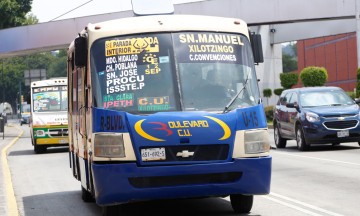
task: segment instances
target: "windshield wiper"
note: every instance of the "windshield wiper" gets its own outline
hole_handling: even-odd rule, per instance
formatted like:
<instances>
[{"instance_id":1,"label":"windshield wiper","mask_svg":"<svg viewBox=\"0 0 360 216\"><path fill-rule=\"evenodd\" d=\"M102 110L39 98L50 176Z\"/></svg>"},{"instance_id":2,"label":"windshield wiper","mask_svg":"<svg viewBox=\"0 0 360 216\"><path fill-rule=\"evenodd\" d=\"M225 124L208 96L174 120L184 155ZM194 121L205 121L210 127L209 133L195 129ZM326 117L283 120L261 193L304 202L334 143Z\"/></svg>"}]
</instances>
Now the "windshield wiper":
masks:
<instances>
[{"instance_id":1,"label":"windshield wiper","mask_svg":"<svg viewBox=\"0 0 360 216\"><path fill-rule=\"evenodd\" d=\"M229 109L233 104L238 97L245 88L246 88L248 80L249 80L249 72L243 86L238 92L225 107L223 111L223 113L225 113L229 111Z\"/></svg>"}]
</instances>

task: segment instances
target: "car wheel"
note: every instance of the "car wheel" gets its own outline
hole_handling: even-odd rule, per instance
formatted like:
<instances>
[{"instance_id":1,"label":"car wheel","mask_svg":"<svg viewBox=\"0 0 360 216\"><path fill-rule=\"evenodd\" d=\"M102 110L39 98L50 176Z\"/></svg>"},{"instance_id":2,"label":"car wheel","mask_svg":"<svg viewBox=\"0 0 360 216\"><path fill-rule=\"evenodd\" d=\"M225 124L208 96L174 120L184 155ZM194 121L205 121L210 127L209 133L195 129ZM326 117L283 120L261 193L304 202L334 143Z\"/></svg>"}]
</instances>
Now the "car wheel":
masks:
<instances>
[{"instance_id":1,"label":"car wheel","mask_svg":"<svg viewBox=\"0 0 360 216\"><path fill-rule=\"evenodd\" d=\"M337 146L341 144L338 142L334 142L333 141L332 146Z\"/></svg>"},{"instance_id":2,"label":"car wheel","mask_svg":"<svg viewBox=\"0 0 360 216\"><path fill-rule=\"evenodd\" d=\"M309 149L309 145L306 144L306 140L305 140L303 131L302 130L301 126L298 126L296 129L296 138L297 148L301 151L305 151Z\"/></svg>"},{"instance_id":3,"label":"car wheel","mask_svg":"<svg viewBox=\"0 0 360 216\"><path fill-rule=\"evenodd\" d=\"M285 148L286 146L286 144L287 140L281 137L281 136L278 124L276 124L274 130L274 138L275 144L277 148Z\"/></svg>"}]
</instances>

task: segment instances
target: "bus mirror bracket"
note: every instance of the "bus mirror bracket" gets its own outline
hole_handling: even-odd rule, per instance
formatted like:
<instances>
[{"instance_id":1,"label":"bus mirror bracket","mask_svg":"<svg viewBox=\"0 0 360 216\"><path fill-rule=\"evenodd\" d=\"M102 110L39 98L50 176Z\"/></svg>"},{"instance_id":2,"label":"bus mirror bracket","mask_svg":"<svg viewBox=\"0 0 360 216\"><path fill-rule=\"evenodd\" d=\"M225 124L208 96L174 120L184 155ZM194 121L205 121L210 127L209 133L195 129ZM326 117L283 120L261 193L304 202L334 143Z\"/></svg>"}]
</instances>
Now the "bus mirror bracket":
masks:
<instances>
[{"instance_id":1,"label":"bus mirror bracket","mask_svg":"<svg viewBox=\"0 0 360 216\"><path fill-rule=\"evenodd\" d=\"M254 32L250 32L250 40L253 53L254 59L255 64L263 63L264 61L262 46L261 35L259 34L255 34Z\"/></svg>"},{"instance_id":2,"label":"bus mirror bracket","mask_svg":"<svg viewBox=\"0 0 360 216\"><path fill-rule=\"evenodd\" d=\"M84 37L80 36L76 38L74 42L75 46L75 66L80 67L84 67L86 66L87 52L87 39Z\"/></svg>"}]
</instances>

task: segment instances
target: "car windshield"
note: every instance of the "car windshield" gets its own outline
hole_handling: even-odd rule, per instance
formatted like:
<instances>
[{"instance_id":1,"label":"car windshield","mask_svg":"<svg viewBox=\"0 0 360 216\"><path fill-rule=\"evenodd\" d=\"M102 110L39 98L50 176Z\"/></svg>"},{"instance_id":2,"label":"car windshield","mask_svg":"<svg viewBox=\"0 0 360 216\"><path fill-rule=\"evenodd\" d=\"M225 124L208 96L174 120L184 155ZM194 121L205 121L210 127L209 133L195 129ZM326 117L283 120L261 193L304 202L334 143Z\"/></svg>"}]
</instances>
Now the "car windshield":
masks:
<instances>
[{"instance_id":1,"label":"car windshield","mask_svg":"<svg viewBox=\"0 0 360 216\"><path fill-rule=\"evenodd\" d=\"M331 90L329 91L305 92L300 94L300 103L301 103L303 107L326 106L336 106L347 105L351 105L355 103L344 91L340 90Z\"/></svg>"},{"instance_id":2,"label":"car windshield","mask_svg":"<svg viewBox=\"0 0 360 216\"><path fill-rule=\"evenodd\" d=\"M93 101L95 107L107 109L120 110L132 113L152 113L162 111L208 111L221 112L237 94L242 88L241 92L228 110L240 107L255 106L259 101L260 95L258 89L258 82L256 77L250 43L243 35L207 32L181 32L179 33L154 33L139 35L122 36L100 39L94 42L90 51L91 60Z\"/></svg>"}]
</instances>

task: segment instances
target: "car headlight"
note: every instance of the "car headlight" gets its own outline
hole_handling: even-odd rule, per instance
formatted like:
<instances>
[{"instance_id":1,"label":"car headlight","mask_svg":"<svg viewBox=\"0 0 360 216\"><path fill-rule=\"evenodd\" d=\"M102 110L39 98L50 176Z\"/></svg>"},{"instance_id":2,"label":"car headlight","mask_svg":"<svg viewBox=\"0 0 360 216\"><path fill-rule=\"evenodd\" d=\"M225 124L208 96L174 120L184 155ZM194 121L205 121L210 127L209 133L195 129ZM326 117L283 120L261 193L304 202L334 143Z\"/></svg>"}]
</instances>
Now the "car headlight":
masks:
<instances>
[{"instance_id":1,"label":"car headlight","mask_svg":"<svg viewBox=\"0 0 360 216\"><path fill-rule=\"evenodd\" d=\"M320 121L320 117L316 114L311 112L309 112L305 113L305 114L307 121L312 122L316 122Z\"/></svg>"},{"instance_id":2,"label":"car headlight","mask_svg":"<svg viewBox=\"0 0 360 216\"><path fill-rule=\"evenodd\" d=\"M94 139L94 156L97 157L120 158L124 158L125 156L125 150L124 145L123 134L119 133L98 133L100 134L95 134Z\"/></svg>"},{"instance_id":3,"label":"car headlight","mask_svg":"<svg viewBox=\"0 0 360 216\"><path fill-rule=\"evenodd\" d=\"M268 132L265 130L254 130L252 131L245 131L244 141L245 145L245 153L248 154L256 154L260 153L269 152L270 150L270 145Z\"/></svg>"}]
</instances>

